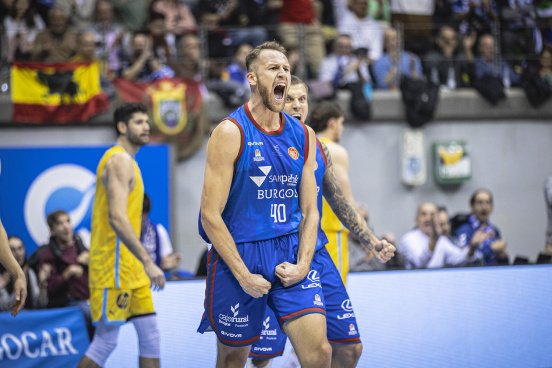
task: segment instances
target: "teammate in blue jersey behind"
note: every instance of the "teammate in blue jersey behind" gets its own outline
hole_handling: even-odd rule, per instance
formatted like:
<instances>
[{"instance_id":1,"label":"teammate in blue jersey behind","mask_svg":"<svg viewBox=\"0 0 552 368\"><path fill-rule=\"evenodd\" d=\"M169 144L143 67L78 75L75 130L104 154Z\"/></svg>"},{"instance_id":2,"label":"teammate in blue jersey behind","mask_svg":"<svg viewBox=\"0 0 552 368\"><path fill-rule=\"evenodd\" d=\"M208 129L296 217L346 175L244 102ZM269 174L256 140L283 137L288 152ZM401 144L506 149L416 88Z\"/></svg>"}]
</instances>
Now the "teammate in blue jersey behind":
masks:
<instances>
[{"instance_id":1,"label":"teammate in blue jersey behind","mask_svg":"<svg viewBox=\"0 0 552 368\"><path fill-rule=\"evenodd\" d=\"M355 367L362 352L362 346L353 308L339 272L325 247L328 241L320 226L315 255L312 262L315 269L308 276L311 284L321 284L326 304L327 330L327 337L332 346L332 367ZM354 235L358 237L366 248L374 251L376 258L385 263L394 255L395 247L384 241L379 241L372 233L364 220L347 198L334 174L330 153L324 143L317 141L315 174L318 193L318 208L322 217L322 196L324 196L340 220ZM286 341L286 337L273 322L274 317L270 309L267 309L263 324L262 338L254 343L250 354L252 367L262 368L270 366L269 360L283 354ZM306 120L308 113L308 88L297 76L292 76L284 111L302 121ZM328 113L320 115L323 118L340 118L343 111L332 102L321 102L328 106L316 105Z\"/></svg>"},{"instance_id":2,"label":"teammate in blue jersey behind","mask_svg":"<svg viewBox=\"0 0 552 368\"><path fill-rule=\"evenodd\" d=\"M198 329L201 333L213 329L217 335L217 367L243 367L246 363L251 344L260 338L265 310L268 305L274 312L280 326L290 339L302 366L316 368L330 367L331 349L326 337L325 302L320 285L313 285L308 278L317 238L319 219L315 177L316 139L313 131L298 120L282 112L290 83L290 68L285 49L275 42L267 42L255 48L246 58L247 79L251 87L251 99L226 118L213 130L207 146L207 159L202 197L199 230L205 240L213 245L208 255L205 303L205 311Z\"/></svg>"}]
</instances>

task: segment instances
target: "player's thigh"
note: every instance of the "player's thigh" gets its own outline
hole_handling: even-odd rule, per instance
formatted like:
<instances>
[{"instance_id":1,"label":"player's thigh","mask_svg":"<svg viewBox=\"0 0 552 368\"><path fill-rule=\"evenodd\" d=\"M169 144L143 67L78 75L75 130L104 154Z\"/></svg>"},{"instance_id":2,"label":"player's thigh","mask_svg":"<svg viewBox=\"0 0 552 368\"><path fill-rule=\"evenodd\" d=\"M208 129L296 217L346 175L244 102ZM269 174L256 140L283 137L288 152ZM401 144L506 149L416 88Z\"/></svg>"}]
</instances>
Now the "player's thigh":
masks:
<instances>
[{"instance_id":1,"label":"player's thigh","mask_svg":"<svg viewBox=\"0 0 552 368\"><path fill-rule=\"evenodd\" d=\"M311 313L288 321L283 324L282 328L285 334L287 335L299 357L305 353L318 351L328 344L327 340L326 321L325 315L318 313Z\"/></svg>"}]
</instances>

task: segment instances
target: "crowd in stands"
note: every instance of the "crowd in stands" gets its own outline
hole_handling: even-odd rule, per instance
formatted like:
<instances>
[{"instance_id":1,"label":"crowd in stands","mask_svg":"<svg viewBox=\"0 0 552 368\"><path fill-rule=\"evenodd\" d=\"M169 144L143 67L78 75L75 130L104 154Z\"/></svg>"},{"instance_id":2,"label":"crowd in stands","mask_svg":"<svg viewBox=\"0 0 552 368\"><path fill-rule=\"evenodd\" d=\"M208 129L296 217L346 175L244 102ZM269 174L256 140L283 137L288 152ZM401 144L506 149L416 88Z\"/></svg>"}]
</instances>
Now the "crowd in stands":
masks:
<instances>
[{"instance_id":1,"label":"crowd in stands","mask_svg":"<svg viewBox=\"0 0 552 368\"><path fill-rule=\"evenodd\" d=\"M40 246L29 255L22 240L17 235L8 235L8 242L13 255L24 271L27 279L28 295L24 309L34 309L68 307L79 307L83 314L91 340L94 334L94 328L91 322L90 307L89 303L90 293L88 275L89 245L75 232L68 213L63 210L56 210L47 215L47 221L50 232L49 242ZM195 275L178 269L182 258L180 254L174 252L168 232L163 225L152 222L149 216L152 204L149 196L145 193L143 209L141 241L151 258L165 273L168 280L181 280ZM0 264L0 312L9 310L14 303L15 299L13 280L8 272Z\"/></svg>"},{"instance_id":2,"label":"crowd in stands","mask_svg":"<svg viewBox=\"0 0 552 368\"><path fill-rule=\"evenodd\" d=\"M381 237L398 248L392 261L385 264L381 264L362 248L359 242L350 234L350 266L352 272L411 269L430 269L450 267L497 266L513 264L529 264L528 260L524 257L509 255L507 251L507 242L501 235L499 228L489 220L494 208L492 191L486 189L479 189L474 192L469 200L470 212L460 212L451 217L444 206L439 207L431 202L425 202L420 204L417 209L413 228L401 236L397 244L393 233L384 233ZM545 181L544 189L549 221L544 250L539 255L535 263L549 263L552 255L551 231L552 217L552 176ZM368 223L368 214L366 210L362 209L365 214L365 218Z\"/></svg>"},{"instance_id":3,"label":"crowd in stands","mask_svg":"<svg viewBox=\"0 0 552 368\"><path fill-rule=\"evenodd\" d=\"M547 89L552 89L552 74L550 62L552 43L552 3L548 1L526 0L441 0L418 2L406 2L394 0L137 0L2 0L0 12L3 29L3 59L7 61L34 61L63 63L78 60L96 60L101 64L103 87L110 93L109 80L118 77L145 82L173 76L193 79L220 95L229 108L247 101L248 86L244 82L243 56L249 48L268 40L277 39L290 51L291 72L311 81L323 81L333 88L348 88L348 84L360 81L377 90L399 90L402 77L423 78L449 89L476 86L478 80L491 76L500 80L503 87L524 86L524 79L538 78ZM89 44L88 53L83 54L83 43ZM241 90L234 82L245 84ZM237 88L236 94L229 92Z\"/></svg>"}]
</instances>

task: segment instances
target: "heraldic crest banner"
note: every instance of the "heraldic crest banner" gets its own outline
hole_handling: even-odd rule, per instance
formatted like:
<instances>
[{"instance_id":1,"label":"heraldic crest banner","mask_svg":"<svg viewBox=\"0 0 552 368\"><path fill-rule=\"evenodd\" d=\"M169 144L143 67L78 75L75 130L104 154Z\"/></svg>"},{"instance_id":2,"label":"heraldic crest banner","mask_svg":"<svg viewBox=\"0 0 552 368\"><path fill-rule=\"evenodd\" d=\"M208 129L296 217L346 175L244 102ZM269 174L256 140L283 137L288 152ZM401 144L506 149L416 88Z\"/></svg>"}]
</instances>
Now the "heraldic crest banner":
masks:
<instances>
[{"instance_id":1,"label":"heraldic crest banner","mask_svg":"<svg viewBox=\"0 0 552 368\"><path fill-rule=\"evenodd\" d=\"M199 84L195 81L179 78L167 78L159 79L153 82L144 83L131 81L122 78L118 78L112 81L119 95L120 102L140 102L146 104L150 110L151 142L158 142L175 144L178 159L183 159L192 154L203 145L204 140L209 130L210 126L204 106Z\"/></svg>"}]
</instances>

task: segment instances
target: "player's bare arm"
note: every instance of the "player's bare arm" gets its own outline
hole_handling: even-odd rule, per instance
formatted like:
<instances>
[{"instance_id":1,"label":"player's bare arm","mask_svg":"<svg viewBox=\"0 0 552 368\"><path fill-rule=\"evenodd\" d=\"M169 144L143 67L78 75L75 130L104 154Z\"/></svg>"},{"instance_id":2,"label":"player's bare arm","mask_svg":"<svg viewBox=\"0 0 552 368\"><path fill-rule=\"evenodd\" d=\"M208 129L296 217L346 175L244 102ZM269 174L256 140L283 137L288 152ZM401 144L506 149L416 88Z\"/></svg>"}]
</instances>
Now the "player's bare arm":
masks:
<instances>
[{"instance_id":1,"label":"player's bare arm","mask_svg":"<svg viewBox=\"0 0 552 368\"><path fill-rule=\"evenodd\" d=\"M299 240L297 259L297 264L295 265L285 262L277 266L274 273L281 279L283 286L290 286L302 280L308 274L315 249L318 231L319 215L317 204L317 191L316 180L314 174L316 151L316 141L314 131L308 126L309 146L308 157L303 168L301 183L298 191L299 199L299 203L303 216L298 230Z\"/></svg>"},{"instance_id":2,"label":"player's bare arm","mask_svg":"<svg viewBox=\"0 0 552 368\"><path fill-rule=\"evenodd\" d=\"M118 237L135 257L143 263L145 271L156 290L164 287L165 279L163 271L158 267L154 263L136 235L127 214L128 202L128 196L135 184L136 180L132 158L127 153L119 153L110 158L106 163L101 178L107 193L109 222Z\"/></svg>"},{"instance_id":3,"label":"player's bare arm","mask_svg":"<svg viewBox=\"0 0 552 368\"><path fill-rule=\"evenodd\" d=\"M384 240L379 240L372 232L364 219L360 213L358 213L352 202L348 199L334 173L334 168L331 155L326 145L320 141L326 159L327 165L322 184L323 195L335 214L344 226L354 235L358 238L365 249L370 251L375 250L374 253L380 262L386 262L393 257L395 249L393 245L389 244Z\"/></svg>"},{"instance_id":4,"label":"player's bare arm","mask_svg":"<svg viewBox=\"0 0 552 368\"><path fill-rule=\"evenodd\" d=\"M260 275L251 273L244 263L237 249L234 241L227 227L222 218L222 213L225 207L230 190L234 169L234 163L239 153L241 141L241 135L237 125L227 120L220 123L213 131L207 145L207 158L201 204L201 218L204 229L211 242L245 292L255 298L261 297L269 291L271 284Z\"/></svg>"},{"instance_id":5,"label":"player's bare arm","mask_svg":"<svg viewBox=\"0 0 552 368\"><path fill-rule=\"evenodd\" d=\"M347 152L345 148L338 144L333 142L329 142L326 146L327 150L331 156L333 161L333 170L335 177L337 181L341 187L346 198L356 207L356 203L353 197L350 182L348 171L349 169L349 157Z\"/></svg>"},{"instance_id":6,"label":"player's bare arm","mask_svg":"<svg viewBox=\"0 0 552 368\"><path fill-rule=\"evenodd\" d=\"M9 307L12 310L11 315L15 317L24 306L27 295L27 281L24 273L14 257L8 243L8 240L6 232L1 221L0 222L0 262L15 279L14 285L15 297L15 303Z\"/></svg>"}]
</instances>

